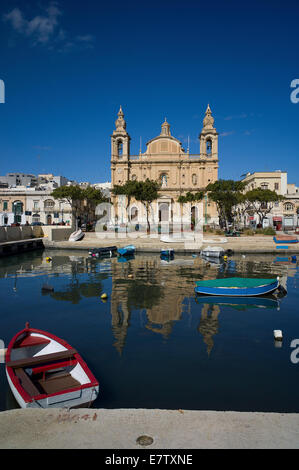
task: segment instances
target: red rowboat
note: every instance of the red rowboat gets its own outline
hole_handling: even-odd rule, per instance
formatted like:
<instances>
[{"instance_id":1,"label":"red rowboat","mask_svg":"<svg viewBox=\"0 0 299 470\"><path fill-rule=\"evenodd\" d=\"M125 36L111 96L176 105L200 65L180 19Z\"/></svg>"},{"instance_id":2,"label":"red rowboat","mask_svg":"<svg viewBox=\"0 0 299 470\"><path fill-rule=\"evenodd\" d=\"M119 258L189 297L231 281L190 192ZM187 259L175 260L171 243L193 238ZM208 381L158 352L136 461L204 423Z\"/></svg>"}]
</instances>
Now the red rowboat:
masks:
<instances>
[{"instance_id":1,"label":"red rowboat","mask_svg":"<svg viewBox=\"0 0 299 470\"><path fill-rule=\"evenodd\" d=\"M17 401L22 408L39 408L64 407L69 408L89 406L97 398L99 391L99 384L77 351L70 346L67 342L47 332L31 328L27 322L25 329L16 334L9 344L6 353L6 374L11 389Z\"/></svg>"}]
</instances>

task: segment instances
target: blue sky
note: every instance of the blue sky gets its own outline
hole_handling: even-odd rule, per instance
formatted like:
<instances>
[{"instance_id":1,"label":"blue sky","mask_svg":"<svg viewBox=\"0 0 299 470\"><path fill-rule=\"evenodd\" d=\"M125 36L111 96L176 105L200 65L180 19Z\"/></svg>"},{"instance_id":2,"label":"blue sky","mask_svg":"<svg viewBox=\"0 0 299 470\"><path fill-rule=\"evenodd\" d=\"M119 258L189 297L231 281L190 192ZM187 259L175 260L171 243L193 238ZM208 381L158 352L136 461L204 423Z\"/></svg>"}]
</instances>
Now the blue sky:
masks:
<instances>
[{"instance_id":1,"label":"blue sky","mask_svg":"<svg viewBox=\"0 0 299 470\"><path fill-rule=\"evenodd\" d=\"M51 172L81 181L99 182L110 180L110 139L120 104L124 110L128 133L131 137L131 153L138 154L141 136L143 152L147 141L159 134L165 116L171 125L171 134L180 139L186 148L189 135L191 153L199 153L198 139L206 107L210 103L219 137L219 177L237 179L248 171L278 170L288 171L288 181L299 185L299 153L298 149L299 105L291 102L291 81L299 77L299 1L215 1L211 3L199 0L193 1L110 2L61 0L56 2L40 0L0 0L0 79L4 80L6 88L6 103L0 105L0 152L1 156L0 175L14 170L33 174Z\"/></svg>"}]
</instances>

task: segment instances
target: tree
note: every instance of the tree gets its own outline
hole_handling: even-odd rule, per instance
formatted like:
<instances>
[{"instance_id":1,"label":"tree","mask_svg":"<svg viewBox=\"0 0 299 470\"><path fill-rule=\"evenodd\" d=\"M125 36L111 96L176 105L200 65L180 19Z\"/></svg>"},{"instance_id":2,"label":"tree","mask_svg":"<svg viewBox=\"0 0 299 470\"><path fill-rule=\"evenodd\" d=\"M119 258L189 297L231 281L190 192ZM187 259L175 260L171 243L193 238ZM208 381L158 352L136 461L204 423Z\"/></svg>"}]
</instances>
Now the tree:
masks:
<instances>
[{"instance_id":1,"label":"tree","mask_svg":"<svg viewBox=\"0 0 299 470\"><path fill-rule=\"evenodd\" d=\"M72 214L75 219L76 223L76 231L78 227L77 217L81 214L82 206L82 202L84 198L84 194L82 189L77 185L75 186L62 186L55 189L54 190L51 195L56 199L61 200L66 200L70 205L72 210Z\"/></svg>"},{"instance_id":2,"label":"tree","mask_svg":"<svg viewBox=\"0 0 299 470\"><path fill-rule=\"evenodd\" d=\"M285 199L285 196L279 195L274 191L267 189L256 188L246 192L244 196L244 200L247 201L247 212L251 211L257 214L259 218L259 224L263 224L263 220L266 218L267 214L271 212L274 206L274 203L281 201Z\"/></svg>"},{"instance_id":3,"label":"tree","mask_svg":"<svg viewBox=\"0 0 299 470\"><path fill-rule=\"evenodd\" d=\"M179 201L181 208L181 215L182 213L182 205L186 203L193 203L198 202L202 200L204 196L204 191L199 191L195 193L191 193L189 190L186 194L187 195L180 195L177 200L178 203ZM181 223L181 232L183 228L182 225L182 221Z\"/></svg>"},{"instance_id":4,"label":"tree","mask_svg":"<svg viewBox=\"0 0 299 470\"><path fill-rule=\"evenodd\" d=\"M159 195L158 190L160 189L160 185L157 181L151 180L147 178L145 181L136 181L136 182L132 195L136 200L141 202L144 206L146 210L147 228L147 233L150 233L149 212L151 204L154 200L158 199Z\"/></svg>"},{"instance_id":5,"label":"tree","mask_svg":"<svg viewBox=\"0 0 299 470\"><path fill-rule=\"evenodd\" d=\"M91 218L91 217L95 217L95 212L97 205L102 203L104 202L108 202L108 200L103 194L101 190L90 186L82 190L82 194L86 204L86 209L88 217L87 217L90 222Z\"/></svg>"},{"instance_id":6,"label":"tree","mask_svg":"<svg viewBox=\"0 0 299 470\"><path fill-rule=\"evenodd\" d=\"M117 196L118 195L125 195L127 199L126 211L128 215L128 219L130 223L131 217L131 216L128 211L128 209L130 205L132 197L134 197L135 192L137 187L137 181L129 180L127 182L122 185L115 185L112 190L112 193Z\"/></svg>"},{"instance_id":7,"label":"tree","mask_svg":"<svg viewBox=\"0 0 299 470\"><path fill-rule=\"evenodd\" d=\"M240 181L228 180L223 180L221 179L213 183L210 183L206 188L208 195L209 199L215 202L218 210L219 220L220 226L228 228L229 223L233 222L234 216L234 209L239 203L242 192L246 186L244 182Z\"/></svg>"}]
</instances>

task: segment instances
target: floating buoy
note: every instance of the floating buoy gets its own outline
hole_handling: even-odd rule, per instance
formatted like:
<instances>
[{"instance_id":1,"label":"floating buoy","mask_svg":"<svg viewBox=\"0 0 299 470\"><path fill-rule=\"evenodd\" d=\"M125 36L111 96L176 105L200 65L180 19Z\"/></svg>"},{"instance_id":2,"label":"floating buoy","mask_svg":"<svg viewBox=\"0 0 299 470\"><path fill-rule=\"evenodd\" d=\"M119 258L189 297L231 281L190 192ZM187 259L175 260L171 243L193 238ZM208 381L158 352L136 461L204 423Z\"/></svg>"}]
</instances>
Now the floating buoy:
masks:
<instances>
[{"instance_id":1,"label":"floating buoy","mask_svg":"<svg viewBox=\"0 0 299 470\"><path fill-rule=\"evenodd\" d=\"M274 337L276 341L282 341L283 335L282 336L282 331L280 330L274 330Z\"/></svg>"},{"instance_id":2,"label":"floating buoy","mask_svg":"<svg viewBox=\"0 0 299 470\"><path fill-rule=\"evenodd\" d=\"M228 257L225 255L223 258L224 261L227 261Z\"/></svg>"},{"instance_id":3,"label":"floating buoy","mask_svg":"<svg viewBox=\"0 0 299 470\"><path fill-rule=\"evenodd\" d=\"M50 257L46 257L46 261L48 262L52 261L52 258Z\"/></svg>"},{"instance_id":4,"label":"floating buoy","mask_svg":"<svg viewBox=\"0 0 299 470\"><path fill-rule=\"evenodd\" d=\"M246 258L246 257L243 253L242 258Z\"/></svg>"},{"instance_id":5,"label":"floating buoy","mask_svg":"<svg viewBox=\"0 0 299 470\"><path fill-rule=\"evenodd\" d=\"M108 298L108 295L105 293L101 295L101 299L104 300Z\"/></svg>"},{"instance_id":6,"label":"floating buoy","mask_svg":"<svg viewBox=\"0 0 299 470\"><path fill-rule=\"evenodd\" d=\"M128 277L129 278L133 278L133 274L129 274Z\"/></svg>"}]
</instances>

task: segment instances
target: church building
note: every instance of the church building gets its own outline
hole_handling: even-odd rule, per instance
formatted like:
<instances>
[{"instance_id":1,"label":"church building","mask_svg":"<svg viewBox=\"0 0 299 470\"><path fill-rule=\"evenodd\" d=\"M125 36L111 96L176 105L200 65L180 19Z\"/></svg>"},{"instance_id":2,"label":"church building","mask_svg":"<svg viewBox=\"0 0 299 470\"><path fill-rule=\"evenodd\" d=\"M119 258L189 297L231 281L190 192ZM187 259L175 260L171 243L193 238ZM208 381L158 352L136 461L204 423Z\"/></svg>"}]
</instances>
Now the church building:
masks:
<instances>
[{"instance_id":1,"label":"church building","mask_svg":"<svg viewBox=\"0 0 299 470\"><path fill-rule=\"evenodd\" d=\"M172 222L175 217L174 208L180 195L184 195L188 192L194 193L203 189L210 183L215 182L218 178L218 133L214 126L214 119L209 105L208 104L203 121L203 127L199 135L200 149L200 154L190 154L189 149L185 150L179 140L171 135L170 126L166 119L161 126L161 134L146 142L146 151L137 155L130 155L130 143L131 139L126 129L126 123L121 106L118 113L118 117L115 123L116 128L111 137L111 186L124 184L128 180L144 181L148 179L161 182L160 197L154 204L158 223L164 220ZM218 216L215 204L204 198L203 203L203 209L204 223L218 222ZM116 204L116 196L112 200ZM137 208L133 214L136 215Z\"/></svg>"}]
</instances>

